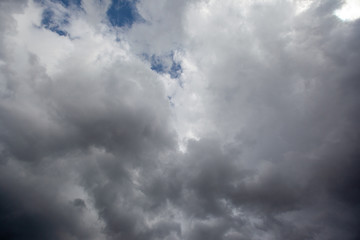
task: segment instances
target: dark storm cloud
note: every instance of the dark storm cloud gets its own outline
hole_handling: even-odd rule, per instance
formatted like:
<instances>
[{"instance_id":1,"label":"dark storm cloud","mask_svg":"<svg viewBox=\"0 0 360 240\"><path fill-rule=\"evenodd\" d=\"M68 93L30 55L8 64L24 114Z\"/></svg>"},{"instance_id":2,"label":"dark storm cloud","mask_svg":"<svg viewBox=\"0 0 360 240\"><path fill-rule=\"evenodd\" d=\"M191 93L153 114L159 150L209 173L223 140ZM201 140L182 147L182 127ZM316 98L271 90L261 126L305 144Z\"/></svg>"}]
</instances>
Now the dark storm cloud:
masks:
<instances>
[{"instance_id":1,"label":"dark storm cloud","mask_svg":"<svg viewBox=\"0 0 360 240\"><path fill-rule=\"evenodd\" d=\"M94 239L92 229L83 225L81 221L82 213L77 210L71 203L62 202L57 195L58 183L48 178L41 176L32 176L29 174L22 176L17 172L21 169L11 169L11 167L6 168L2 165L1 174L0 212L1 216L0 219L1 224L0 231L0 235L1 239L68 239L75 235L79 239Z\"/></svg>"},{"instance_id":2,"label":"dark storm cloud","mask_svg":"<svg viewBox=\"0 0 360 240\"><path fill-rule=\"evenodd\" d=\"M152 148L171 146L171 134L166 132L166 120L163 120L163 116L166 112L166 101L161 102L161 91L156 90L156 84L149 84L142 86L150 92L158 92L159 100L145 94L141 100L136 94L140 94L135 82L127 81L128 76L120 72L122 67L131 73L131 66L114 66L120 77L102 75L103 79L101 83L96 80L89 78L83 80L75 79L71 76L61 76L54 81L32 85L36 81L48 80L36 61L32 61L30 56L30 62L33 72L28 79L29 82L19 82L15 79L10 79L10 82L15 82L13 91L18 93L4 100L1 105L2 127L2 143L5 147L6 153L24 161L37 161L50 154L65 153L72 150L85 149L91 146L103 147L107 150L112 151L127 152L132 155L139 155L144 151L151 152ZM37 105L36 112L32 112L27 101L34 101ZM142 78L141 73L136 73L140 76L132 76ZM21 92L20 88L25 88L25 92ZM157 113L153 113L156 105ZM135 67L133 71L137 71Z\"/></svg>"},{"instance_id":3,"label":"dark storm cloud","mask_svg":"<svg viewBox=\"0 0 360 240\"><path fill-rule=\"evenodd\" d=\"M73 54L60 63L57 74L49 74L39 56L24 49L19 53L11 48L7 37L16 32L16 21L13 17L14 12L21 12L27 3L19 1L2 1L1 5L0 46L1 59L0 148L0 238L5 239L220 239L358 239L360 187L359 171L359 93L360 21L342 22L332 14L340 5L340 1L322 1L312 4L309 9L295 16L291 2L259 3L250 6L246 16L227 11L215 5L217 20L224 14L233 22L242 19L245 25L226 25L227 31L215 21L188 37L185 28L181 30L185 50L208 83L206 90L192 89L204 99L206 116L216 127L216 133L196 140L188 140L186 152L178 152L171 112L162 84L150 67L131 55L115 60L106 60L104 66L100 60L89 63ZM177 27L188 10L196 10L197 4L182 6L182 11L171 17ZM174 39L163 36L165 52ZM189 76L186 63L179 78ZM137 25L133 36L134 39L144 26ZM140 2L142 15L149 6ZM173 10L172 0L163 6ZM156 9L149 9L148 18L156 13ZM185 78L184 91L189 89ZM178 99L174 96L175 110Z\"/></svg>"},{"instance_id":4,"label":"dark storm cloud","mask_svg":"<svg viewBox=\"0 0 360 240\"><path fill-rule=\"evenodd\" d=\"M160 151L166 151L175 147L174 134L168 127L168 105L161 86L150 69L143 68L139 60L131 63L119 62L107 66L107 71L102 70L84 74L75 66L70 66L60 74L53 78L49 77L36 56L25 52L25 64L29 67L16 69L12 68L17 62L9 55L3 56L2 75L0 114L1 162L1 225L0 234L2 239L105 239L106 234L111 239L125 238L130 239L148 239L147 236L165 236L172 232L179 233L179 225L170 222L158 223L150 229L142 222L141 202L136 206L136 198L130 172L132 168L143 168L154 163ZM73 185L84 189L87 200L82 199L84 192L69 193L75 197L66 196ZM10 17L12 12L3 8L2 17L10 23L15 21ZM20 7L3 1L2 6L8 5L17 12L21 11ZM6 46L2 46L1 50L7 52ZM90 215L95 211L95 217Z\"/></svg>"},{"instance_id":5,"label":"dark storm cloud","mask_svg":"<svg viewBox=\"0 0 360 240\"><path fill-rule=\"evenodd\" d=\"M303 212L295 221L303 218L312 221L305 213L312 206L318 206L319 210L313 212L323 223L313 223L316 230L309 237L318 236L319 239L335 239L339 238L358 239L358 204L359 180L354 172L358 170L358 150L359 140L358 123L359 97L354 95L357 90L356 83L359 78L359 71L355 64L359 61L359 47L356 39L359 33L359 21L351 23L342 23L332 14L338 2L325 1L317 4L294 20L293 24L286 24L291 19L283 12L277 14L280 8L277 4L257 8L251 15L250 22L254 21L252 39L257 39L259 48L265 59L258 59L251 49L240 49L244 56L226 52L226 48L214 52L227 60L212 68L203 69L209 71L211 90L215 97L213 111L217 126L224 132L235 133L234 141L239 143L253 141L251 145L240 144L241 154L237 157L241 169L254 167L258 170L242 181L241 174L229 181L224 176L221 188L216 189L216 184L211 184L212 190L206 190L210 180L206 173L206 166L200 167L205 170L195 178L194 183L203 182L203 185L192 185L192 189L200 192L198 199L210 192L212 196L205 199L209 202L216 193L219 199L224 198L241 208L250 209L263 218L270 231L278 228L278 239L302 239L311 223L306 226L302 232L297 230L289 236L286 232L290 228L287 221L277 219L282 213ZM304 79L304 90L294 90L294 83L301 84ZM238 184L229 188L225 184L239 180ZM226 36L219 36L217 41L226 40ZM286 35L291 27L291 35ZM271 20L263 21L266 16ZM238 127L244 123L245 128Z\"/></svg>"},{"instance_id":6,"label":"dark storm cloud","mask_svg":"<svg viewBox=\"0 0 360 240\"><path fill-rule=\"evenodd\" d=\"M161 150L171 149L175 146L172 132L167 129L167 103L161 91L152 83L140 83L147 92L139 92L136 83L127 81L122 65L115 68L122 80L113 78L105 73L101 76L103 81L99 83L90 78L86 78L86 82L69 76L61 76L51 83L44 79L44 83L34 84L42 75L37 73L25 83L19 82L13 90L17 94L3 100L1 106L1 124L2 168L6 171L14 161L27 166L24 171L31 171L28 177L41 178L37 181L45 181L42 192L38 196L30 189L39 187L36 180L24 189L20 186L11 184L16 179L21 176L21 172L9 179L3 179L2 183L9 181L9 188L20 194L13 195L2 186L4 213L4 237L11 239L26 239L30 237L36 239L66 239L71 236L82 239L96 238L89 229L82 230L81 224L74 221L82 215L73 207L84 207L85 203L79 199L75 199L72 204L66 201L58 205L55 201L57 193L47 199L46 195L58 184L62 185L66 179L61 178L51 184L37 172L39 168L49 174L58 174L66 176L69 171L79 175L77 181L84 189L92 200L97 214L105 224L103 231L112 238L139 239L139 236L150 234L149 230L144 233L146 226L141 224L142 215L133 204L136 198L130 177L129 168L143 168L154 163ZM63 169L46 169L59 159L70 158ZM133 75L130 66L124 66L134 82L139 71ZM166 226L154 227L154 231L163 236ZM79 159L71 163L71 155L80 155ZM39 67L36 62L30 62L33 71ZM31 223L35 224L27 228L23 227ZM18 89L25 87L25 93ZM91 164L91 158L98 162ZM47 208L37 211L43 205ZM95 156L93 151L102 153ZM139 223L141 231L135 227ZM35 107L33 113L29 107ZM141 82L142 75L138 76ZM174 227L169 226L170 231Z\"/></svg>"},{"instance_id":7,"label":"dark storm cloud","mask_svg":"<svg viewBox=\"0 0 360 240\"><path fill-rule=\"evenodd\" d=\"M187 155L161 180L155 180L146 193L159 201L168 198L191 218L215 220L208 229L202 224L194 225L190 238L202 239L212 229L218 229L211 235L218 239L232 239L231 229L237 229L244 235L248 221L243 219L236 228L233 224L238 221L233 219L225 224L215 219L227 219L232 215L227 208L240 210L262 221L256 231L270 233L265 239L304 239L318 237L315 239L358 239L359 179L356 173L359 169L359 140L358 121L359 101L357 84L360 72L357 66L360 55L358 41L360 22L343 23L332 14L340 2L324 1L316 4L289 24L290 16L283 9L277 5L258 6L250 13L253 31L250 39L239 39L243 41L258 41L263 60L244 45L212 49L212 53L199 52L199 56L214 54L224 61L211 68L204 63L203 68L210 80L212 116L221 134L234 134L233 143L225 145L203 139L196 143L189 143ZM227 40L226 36L219 35L212 41L216 43ZM253 232L248 239L259 239ZM246 237L240 234L236 239ZM233 52L240 51L242 55Z\"/></svg>"}]
</instances>

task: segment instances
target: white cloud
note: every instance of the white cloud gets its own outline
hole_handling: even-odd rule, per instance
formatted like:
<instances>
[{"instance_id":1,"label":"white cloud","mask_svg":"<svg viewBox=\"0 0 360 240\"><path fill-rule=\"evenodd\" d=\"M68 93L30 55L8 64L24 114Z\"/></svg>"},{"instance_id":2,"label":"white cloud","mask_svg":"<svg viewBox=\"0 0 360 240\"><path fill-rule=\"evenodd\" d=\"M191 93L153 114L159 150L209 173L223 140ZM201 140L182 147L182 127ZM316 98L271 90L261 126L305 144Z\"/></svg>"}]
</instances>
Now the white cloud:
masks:
<instances>
[{"instance_id":1,"label":"white cloud","mask_svg":"<svg viewBox=\"0 0 360 240\"><path fill-rule=\"evenodd\" d=\"M343 4L341 8L335 11L335 15L339 17L341 19L345 21L353 21L359 18L360 16L360 2L357 0L346 0L344 4Z\"/></svg>"}]
</instances>

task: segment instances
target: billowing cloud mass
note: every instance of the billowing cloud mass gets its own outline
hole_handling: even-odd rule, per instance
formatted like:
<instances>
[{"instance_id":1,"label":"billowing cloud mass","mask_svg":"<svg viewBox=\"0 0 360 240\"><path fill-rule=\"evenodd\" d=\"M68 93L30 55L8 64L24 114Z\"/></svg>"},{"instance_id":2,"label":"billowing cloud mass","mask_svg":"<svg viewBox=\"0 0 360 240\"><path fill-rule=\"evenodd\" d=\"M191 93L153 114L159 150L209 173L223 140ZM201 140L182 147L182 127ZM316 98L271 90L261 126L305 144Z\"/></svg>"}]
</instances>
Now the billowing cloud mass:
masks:
<instances>
[{"instance_id":1,"label":"billowing cloud mass","mask_svg":"<svg viewBox=\"0 0 360 240\"><path fill-rule=\"evenodd\" d=\"M355 6L357 1L323 0L238 0L1 0L0 5L0 238L18 240L33 239L76 240L161 240L301 240L360 240L360 126L360 17L348 6Z\"/></svg>"}]
</instances>

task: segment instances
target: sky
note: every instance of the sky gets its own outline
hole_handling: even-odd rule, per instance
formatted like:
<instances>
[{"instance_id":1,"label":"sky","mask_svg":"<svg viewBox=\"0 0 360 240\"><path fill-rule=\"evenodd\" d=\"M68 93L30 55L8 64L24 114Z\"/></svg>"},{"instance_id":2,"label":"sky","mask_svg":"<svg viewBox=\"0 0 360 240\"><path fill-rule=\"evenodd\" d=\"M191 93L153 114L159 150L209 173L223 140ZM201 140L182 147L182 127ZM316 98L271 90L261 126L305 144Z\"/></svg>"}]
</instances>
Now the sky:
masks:
<instances>
[{"instance_id":1,"label":"sky","mask_svg":"<svg viewBox=\"0 0 360 240\"><path fill-rule=\"evenodd\" d=\"M62 0L0 0L0 239L25 240L31 239L78 240L223 240L360 240L360 67L360 3L355 0Z\"/></svg>"}]
</instances>

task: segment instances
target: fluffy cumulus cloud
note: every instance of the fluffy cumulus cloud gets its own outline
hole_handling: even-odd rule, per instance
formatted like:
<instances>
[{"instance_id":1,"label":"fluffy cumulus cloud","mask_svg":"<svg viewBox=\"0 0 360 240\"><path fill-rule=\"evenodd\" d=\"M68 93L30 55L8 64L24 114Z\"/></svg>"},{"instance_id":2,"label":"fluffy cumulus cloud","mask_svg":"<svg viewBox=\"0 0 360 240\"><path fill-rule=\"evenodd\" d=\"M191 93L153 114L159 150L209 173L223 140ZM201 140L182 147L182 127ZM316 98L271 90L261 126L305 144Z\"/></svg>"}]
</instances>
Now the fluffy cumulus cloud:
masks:
<instances>
[{"instance_id":1,"label":"fluffy cumulus cloud","mask_svg":"<svg viewBox=\"0 0 360 240\"><path fill-rule=\"evenodd\" d=\"M323 0L258 0L254 1L212 0L1 0L0 5L0 239L27 239L166 240L246 240L273 240L278 239L355 240L360 238L360 176L359 128L360 116L360 20L354 9L357 1Z\"/></svg>"}]
</instances>

